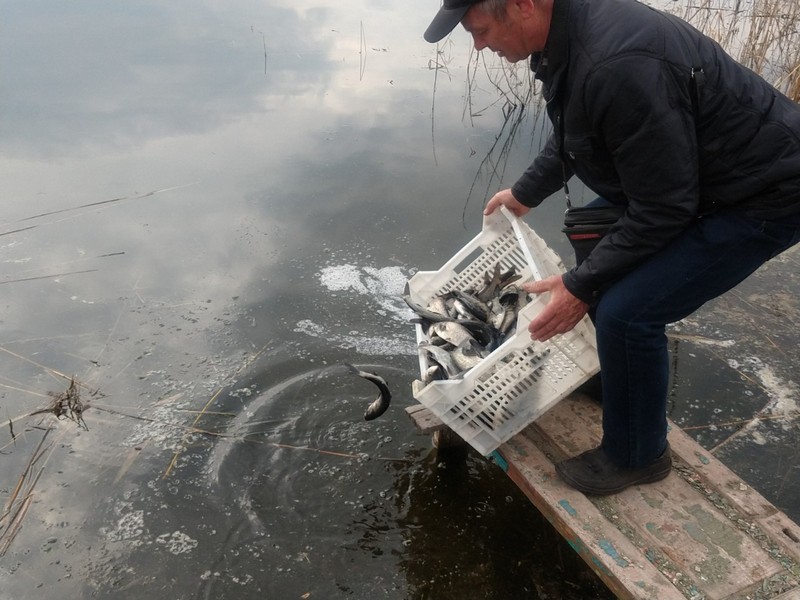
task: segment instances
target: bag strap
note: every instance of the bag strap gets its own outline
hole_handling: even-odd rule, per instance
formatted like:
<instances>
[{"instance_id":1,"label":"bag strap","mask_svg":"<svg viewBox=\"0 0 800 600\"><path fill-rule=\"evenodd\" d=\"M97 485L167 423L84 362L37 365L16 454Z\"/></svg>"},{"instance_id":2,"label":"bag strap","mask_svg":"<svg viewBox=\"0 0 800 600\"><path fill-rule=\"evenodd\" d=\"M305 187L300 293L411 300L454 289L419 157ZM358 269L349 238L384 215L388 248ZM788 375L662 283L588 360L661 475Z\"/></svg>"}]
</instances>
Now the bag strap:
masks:
<instances>
[{"instance_id":1,"label":"bag strap","mask_svg":"<svg viewBox=\"0 0 800 600\"><path fill-rule=\"evenodd\" d=\"M559 148L559 158L561 163L562 173L562 183L567 207L567 211L572 208L568 183L566 161L564 157L564 145L565 141L564 126L563 104L559 107L558 122Z\"/></svg>"},{"instance_id":2,"label":"bag strap","mask_svg":"<svg viewBox=\"0 0 800 600\"><path fill-rule=\"evenodd\" d=\"M567 208L567 210L572 208L568 183L567 179L566 164L562 155L561 160L562 172L563 186ZM562 138L562 144L563 142L563 136Z\"/></svg>"}]
</instances>

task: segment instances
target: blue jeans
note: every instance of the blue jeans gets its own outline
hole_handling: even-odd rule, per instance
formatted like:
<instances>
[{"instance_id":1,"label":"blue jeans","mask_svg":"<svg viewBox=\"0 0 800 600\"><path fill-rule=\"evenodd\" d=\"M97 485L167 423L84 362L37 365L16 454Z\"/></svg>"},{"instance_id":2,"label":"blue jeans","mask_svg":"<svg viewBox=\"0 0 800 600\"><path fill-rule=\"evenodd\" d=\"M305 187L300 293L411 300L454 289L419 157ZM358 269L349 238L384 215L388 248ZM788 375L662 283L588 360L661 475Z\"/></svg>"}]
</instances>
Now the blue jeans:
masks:
<instances>
[{"instance_id":1,"label":"blue jeans","mask_svg":"<svg viewBox=\"0 0 800 600\"><path fill-rule=\"evenodd\" d=\"M675 240L608 288L589 312L596 328L598 351L602 376L603 412L603 433L602 448L618 466L633 468L646 465L662 455L667 443L666 401L668 392L669 360L665 326L689 315L705 303L737 285L764 263L800 240L800 214L778 221L764 221L731 212L720 212L699 219Z\"/></svg>"}]
</instances>

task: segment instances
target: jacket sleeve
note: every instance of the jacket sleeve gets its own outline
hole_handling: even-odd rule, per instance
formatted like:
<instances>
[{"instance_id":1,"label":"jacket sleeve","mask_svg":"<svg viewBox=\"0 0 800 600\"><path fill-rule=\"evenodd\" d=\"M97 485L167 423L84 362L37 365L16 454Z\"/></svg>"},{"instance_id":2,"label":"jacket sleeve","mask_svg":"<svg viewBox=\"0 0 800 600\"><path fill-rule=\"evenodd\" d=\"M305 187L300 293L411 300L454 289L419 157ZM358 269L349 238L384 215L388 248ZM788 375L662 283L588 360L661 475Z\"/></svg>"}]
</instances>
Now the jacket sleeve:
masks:
<instances>
[{"instance_id":1,"label":"jacket sleeve","mask_svg":"<svg viewBox=\"0 0 800 600\"><path fill-rule=\"evenodd\" d=\"M584 90L596 151L607 153L628 204L627 212L596 247L582 264L565 274L563 280L568 290L583 301L592 303L603 288L632 270L680 234L697 217L699 210L699 173L696 136L690 98L690 74L673 70L664 60L641 54L612 58L595 70L587 80Z\"/></svg>"},{"instance_id":2,"label":"jacket sleeve","mask_svg":"<svg viewBox=\"0 0 800 600\"><path fill-rule=\"evenodd\" d=\"M545 199L557 191L563 184L563 178L564 174L558 148L558 140L555 133L551 133L543 149L534 161L512 187L512 193L517 200L524 205L532 208L538 206ZM572 176L568 166L567 177Z\"/></svg>"}]
</instances>

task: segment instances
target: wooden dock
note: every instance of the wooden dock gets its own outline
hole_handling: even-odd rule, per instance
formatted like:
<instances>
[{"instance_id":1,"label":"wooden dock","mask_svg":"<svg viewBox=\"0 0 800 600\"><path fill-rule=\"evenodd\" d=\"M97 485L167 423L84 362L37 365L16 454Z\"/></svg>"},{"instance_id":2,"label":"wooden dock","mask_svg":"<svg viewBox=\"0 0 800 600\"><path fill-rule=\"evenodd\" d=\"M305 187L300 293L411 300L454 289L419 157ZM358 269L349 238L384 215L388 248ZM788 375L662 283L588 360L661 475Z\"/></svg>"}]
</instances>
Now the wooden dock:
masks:
<instances>
[{"instance_id":1,"label":"wooden dock","mask_svg":"<svg viewBox=\"0 0 800 600\"><path fill-rule=\"evenodd\" d=\"M583 396L568 397L490 455L618 598L649 600L800 600L800 527L671 422L669 438L673 453L673 473L661 482L630 488L619 494L603 497L586 496L563 483L555 473L554 462L577 454L600 443L601 408ZM419 404L406 410L421 431L431 432L445 428L439 419Z\"/></svg>"}]
</instances>

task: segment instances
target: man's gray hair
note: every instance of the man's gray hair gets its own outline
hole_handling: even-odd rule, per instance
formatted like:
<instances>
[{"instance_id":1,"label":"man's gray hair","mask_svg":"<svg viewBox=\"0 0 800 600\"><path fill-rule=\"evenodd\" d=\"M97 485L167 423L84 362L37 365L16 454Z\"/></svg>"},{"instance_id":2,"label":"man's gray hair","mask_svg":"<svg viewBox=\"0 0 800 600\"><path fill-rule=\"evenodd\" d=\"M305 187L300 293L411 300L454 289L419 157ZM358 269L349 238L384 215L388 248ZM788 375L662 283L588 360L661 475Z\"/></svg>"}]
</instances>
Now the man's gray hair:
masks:
<instances>
[{"instance_id":1,"label":"man's gray hair","mask_svg":"<svg viewBox=\"0 0 800 600\"><path fill-rule=\"evenodd\" d=\"M482 0L477 6L486 13L499 20L504 18L506 14L506 10L507 0Z\"/></svg>"}]
</instances>

